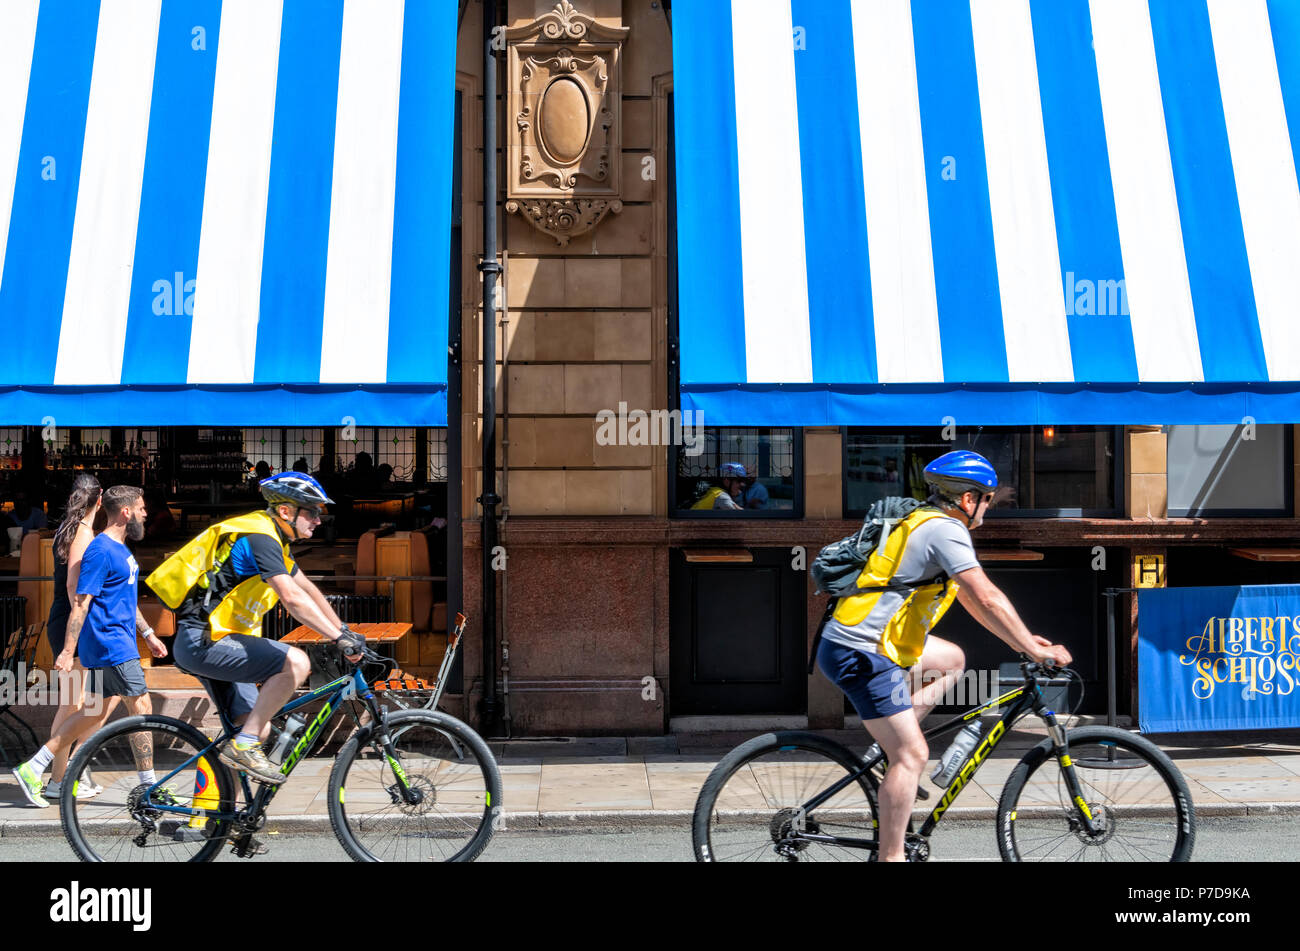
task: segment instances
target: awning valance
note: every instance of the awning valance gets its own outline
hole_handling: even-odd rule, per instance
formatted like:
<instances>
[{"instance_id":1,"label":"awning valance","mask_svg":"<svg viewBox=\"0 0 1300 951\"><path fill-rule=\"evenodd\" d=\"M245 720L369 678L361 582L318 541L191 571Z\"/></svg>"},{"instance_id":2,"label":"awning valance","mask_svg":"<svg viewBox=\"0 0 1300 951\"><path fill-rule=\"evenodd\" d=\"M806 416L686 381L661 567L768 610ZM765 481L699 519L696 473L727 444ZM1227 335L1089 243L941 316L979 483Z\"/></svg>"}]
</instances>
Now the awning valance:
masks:
<instances>
[{"instance_id":1,"label":"awning valance","mask_svg":"<svg viewBox=\"0 0 1300 951\"><path fill-rule=\"evenodd\" d=\"M682 409L701 410L708 425L937 424L950 415L960 424L1094 423L1300 421L1300 325L1293 288L1300 273L1300 199L1295 156L1300 145L1300 3L1272 0L677 0L674 6L674 70Z\"/></svg>"},{"instance_id":2,"label":"awning valance","mask_svg":"<svg viewBox=\"0 0 1300 951\"><path fill-rule=\"evenodd\" d=\"M51 415L62 425L269 424L338 425L343 414L364 425L445 425L457 0L5 0L0 7L0 310L8 351L0 367L0 418L9 423L36 423Z\"/></svg>"}]
</instances>

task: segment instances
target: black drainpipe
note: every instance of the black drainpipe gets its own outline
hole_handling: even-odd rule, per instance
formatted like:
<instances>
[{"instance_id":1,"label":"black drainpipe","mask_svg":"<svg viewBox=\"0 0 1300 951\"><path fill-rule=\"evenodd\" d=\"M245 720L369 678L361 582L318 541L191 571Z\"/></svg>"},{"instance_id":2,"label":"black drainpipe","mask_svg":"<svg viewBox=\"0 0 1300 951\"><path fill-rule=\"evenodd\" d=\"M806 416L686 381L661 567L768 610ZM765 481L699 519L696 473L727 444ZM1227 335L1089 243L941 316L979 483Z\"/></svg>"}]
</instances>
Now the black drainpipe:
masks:
<instances>
[{"instance_id":1,"label":"black drainpipe","mask_svg":"<svg viewBox=\"0 0 1300 951\"><path fill-rule=\"evenodd\" d=\"M497 692L497 642L496 579L492 564L497 540L497 507L502 500L496 493L495 449L496 445L495 367L496 295L501 266L498 261L497 207L498 203L497 160L497 65L494 47L497 12L496 0L483 0L484 18L484 152L483 181L484 251L480 269L483 274L482 335L482 494L478 500L481 507L482 559L483 692L480 710L480 727L485 736L497 735L501 704Z\"/></svg>"}]
</instances>

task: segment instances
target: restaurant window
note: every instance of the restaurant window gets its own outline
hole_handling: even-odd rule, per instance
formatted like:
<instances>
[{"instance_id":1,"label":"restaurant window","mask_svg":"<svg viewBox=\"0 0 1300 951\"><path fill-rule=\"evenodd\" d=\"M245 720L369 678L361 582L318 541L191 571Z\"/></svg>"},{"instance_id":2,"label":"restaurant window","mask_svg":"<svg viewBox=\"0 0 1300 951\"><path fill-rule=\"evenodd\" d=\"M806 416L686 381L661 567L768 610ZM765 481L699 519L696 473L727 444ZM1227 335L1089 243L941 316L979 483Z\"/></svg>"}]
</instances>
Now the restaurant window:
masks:
<instances>
[{"instance_id":1,"label":"restaurant window","mask_svg":"<svg viewBox=\"0 0 1300 951\"><path fill-rule=\"evenodd\" d=\"M319 428L285 428L283 432L284 445L283 450L284 467L292 470L300 459L305 460L307 464L306 471L311 472L319 469L324 451L324 437L323 430Z\"/></svg>"},{"instance_id":2,"label":"restaurant window","mask_svg":"<svg viewBox=\"0 0 1300 951\"><path fill-rule=\"evenodd\" d=\"M994 467L1002 487L988 513L990 517L1103 517L1117 515L1117 435L1113 427L1046 426L1029 429L993 428L957 429L953 440L945 440L940 428L876 429L849 427L844 440L844 508L846 517L862 517L873 502L893 495L927 498L924 467L936 457L954 450L971 450L983 454Z\"/></svg>"},{"instance_id":3,"label":"restaurant window","mask_svg":"<svg viewBox=\"0 0 1300 951\"><path fill-rule=\"evenodd\" d=\"M1225 516L1290 516L1293 511L1292 484L1292 427L1288 425L1239 425L1174 425L1167 428L1167 471L1168 515L1174 517Z\"/></svg>"},{"instance_id":4,"label":"restaurant window","mask_svg":"<svg viewBox=\"0 0 1300 951\"><path fill-rule=\"evenodd\" d=\"M448 430L444 428L435 428L426 430L428 441L427 478L428 482L447 482L449 477L448 446L447 440Z\"/></svg>"},{"instance_id":5,"label":"restaurant window","mask_svg":"<svg viewBox=\"0 0 1300 951\"><path fill-rule=\"evenodd\" d=\"M375 432L374 464L378 467L386 464L392 467L392 482L410 482L414 479L416 456L416 430L412 428L378 428Z\"/></svg>"},{"instance_id":6,"label":"restaurant window","mask_svg":"<svg viewBox=\"0 0 1300 951\"><path fill-rule=\"evenodd\" d=\"M802 431L791 428L707 428L695 432L696 442L673 446L675 477L670 486L672 510L677 517L765 517L788 518L802 516Z\"/></svg>"},{"instance_id":7,"label":"restaurant window","mask_svg":"<svg viewBox=\"0 0 1300 951\"><path fill-rule=\"evenodd\" d=\"M286 471L286 466L292 466L293 459L285 463L282 436L283 430L278 428L251 428L243 430L243 441L244 451L250 465L263 461L267 462L273 474ZM308 456L309 463L314 467L314 461Z\"/></svg>"},{"instance_id":8,"label":"restaurant window","mask_svg":"<svg viewBox=\"0 0 1300 951\"><path fill-rule=\"evenodd\" d=\"M0 428L0 455L4 461L3 468L10 469L16 469L21 467L24 432L22 427ZM47 448L57 448L57 444L47 440ZM66 430L57 430L63 434L63 444L66 445Z\"/></svg>"},{"instance_id":9,"label":"restaurant window","mask_svg":"<svg viewBox=\"0 0 1300 951\"><path fill-rule=\"evenodd\" d=\"M107 453L111 445L111 431L107 428L84 428L79 430L80 447L83 453Z\"/></svg>"}]
</instances>

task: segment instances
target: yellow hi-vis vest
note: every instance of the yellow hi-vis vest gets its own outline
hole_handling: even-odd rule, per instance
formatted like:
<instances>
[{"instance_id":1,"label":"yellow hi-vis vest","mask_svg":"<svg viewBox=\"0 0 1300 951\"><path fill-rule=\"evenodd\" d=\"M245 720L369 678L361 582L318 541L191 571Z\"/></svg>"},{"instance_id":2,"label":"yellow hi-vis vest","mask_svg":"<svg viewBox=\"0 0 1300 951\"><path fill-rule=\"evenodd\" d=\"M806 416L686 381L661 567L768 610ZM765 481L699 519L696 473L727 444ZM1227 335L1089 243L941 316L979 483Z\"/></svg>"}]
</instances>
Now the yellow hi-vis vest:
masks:
<instances>
[{"instance_id":1,"label":"yellow hi-vis vest","mask_svg":"<svg viewBox=\"0 0 1300 951\"><path fill-rule=\"evenodd\" d=\"M211 526L168 559L145 580L148 585L169 608L176 611L193 589L208 589L239 538L246 535L259 534L271 537L281 546L286 570L291 574L295 566L287 543L282 539L271 516L265 510L225 520ZM209 606L207 618L211 639L215 641L231 633L261 636L261 617L278 603L278 594L256 573L225 593L219 603Z\"/></svg>"},{"instance_id":2,"label":"yellow hi-vis vest","mask_svg":"<svg viewBox=\"0 0 1300 951\"><path fill-rule=\"evenodd\" d=\"M903 668L911 667L920 658L927 634L947 611L955 597L959 586L955 581L944 579L912 588L881 632L878 652ZM892 527L884 543L873 551L857 580L857 587L881 587L889 584L900 562L910 535L918 526L933 518L949 516L933 508L920 508ZM867 618L886 591L872 591L840 598L832 617L844 626L855 626Z\"/></svg>"},{"instance_id":3,"label":"yellow hi-vis vest","mask_svg":"<svg viewBox=\"0 0 1300 951\"><path fill-rule=\"evenodd\" d=\"M691 506L691 510L712 510L718 497L723 494L725 490L719 487L713 487L708 490L701 499Z\"/></svg>"}]
</instances>

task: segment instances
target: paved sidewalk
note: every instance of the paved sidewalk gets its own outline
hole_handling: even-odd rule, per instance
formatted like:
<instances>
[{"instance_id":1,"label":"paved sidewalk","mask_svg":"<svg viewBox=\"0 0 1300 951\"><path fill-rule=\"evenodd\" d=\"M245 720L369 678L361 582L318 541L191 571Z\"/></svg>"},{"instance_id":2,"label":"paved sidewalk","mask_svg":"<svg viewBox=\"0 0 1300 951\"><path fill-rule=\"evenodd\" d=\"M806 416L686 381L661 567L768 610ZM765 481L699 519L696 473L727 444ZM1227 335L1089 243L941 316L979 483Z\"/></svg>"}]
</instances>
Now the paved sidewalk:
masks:
<instances>
[{"instance_id":1,"label":"paved sidewalk","mask_svg":"<svg viewBox=\"0 0 1300 951\"><path fill-rule=\"evenodd\" d=\"M687 826L697 795L708 774L725 753L752 734L688 734L643 738L590 738L490 741L503 775L503 802L508 829L627 829L649 826ZM1170 754L1186 778L1198 815L1300 814L1300 731L1273 731L1248 734L1163 735L1152 738ZM267 830L288 832L298 828L319 828L327 822L326 786L333 759L319 758L301 764L273 804ZM1042 731L1018 730L1007 736L948 812L947 819L992 820L1003 783L1025 751L1043 738ZM61 835L56 808L36 809L26 803L6 769L0 773L0 836ZM826 731L859 753L867 746L860 731ZM1150 796L1149 785L1120 784L1132 790L1116 798ZM933 793L923 812L937 804L940 793L929 781L930 763L923 784ZM1055 802L1055 785L1041 790L1040 803Z\"/></svg>"}]
</instances>

